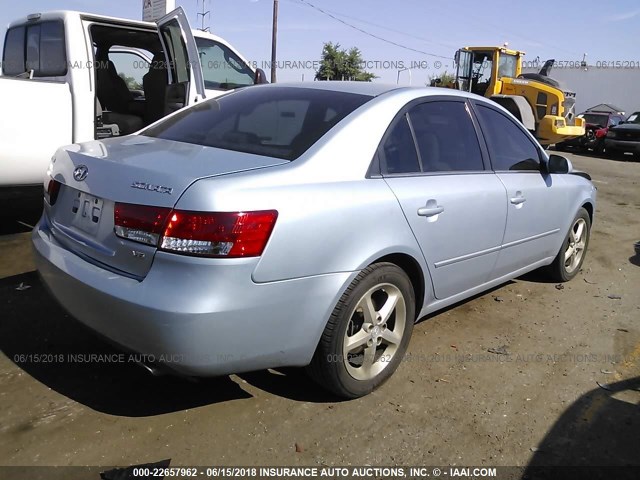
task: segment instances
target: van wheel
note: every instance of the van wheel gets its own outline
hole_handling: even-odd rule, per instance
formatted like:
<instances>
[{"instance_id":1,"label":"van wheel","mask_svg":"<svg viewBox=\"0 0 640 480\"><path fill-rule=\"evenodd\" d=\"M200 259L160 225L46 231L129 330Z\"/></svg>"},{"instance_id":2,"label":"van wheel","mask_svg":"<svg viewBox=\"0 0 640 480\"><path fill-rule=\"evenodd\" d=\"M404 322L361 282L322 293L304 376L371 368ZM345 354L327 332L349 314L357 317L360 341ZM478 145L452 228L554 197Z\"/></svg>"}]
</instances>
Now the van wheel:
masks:
<instances>
[{"instance_id":1,"label":"van wheel","mask_svg":"<svg viewBox=\"0 0 640 480\"><path fill-rule=\"evenodd\" d=\"M582 207L573 222L564 242L557 256L549 267L549 271L551 279L556 282L566 282L575 277L580 270L585 257L589 242L591 224L588 212Z\"/></svg>"},{"instance_id":2,"label":"van wheel","mask_svg":"<svg viewBox=\"0 0 640 480\"><path fill-rule=\"evenodd\" d=\"M308 370L311 377L322 386L343 398L356 398L368 394L389 378L398 367L404 355L413 329L415 317L415 294L410 280L403 270L391 263L378 263L364 269L354 280L339 300L326 326Z\"/></svg>"}]
</instances>

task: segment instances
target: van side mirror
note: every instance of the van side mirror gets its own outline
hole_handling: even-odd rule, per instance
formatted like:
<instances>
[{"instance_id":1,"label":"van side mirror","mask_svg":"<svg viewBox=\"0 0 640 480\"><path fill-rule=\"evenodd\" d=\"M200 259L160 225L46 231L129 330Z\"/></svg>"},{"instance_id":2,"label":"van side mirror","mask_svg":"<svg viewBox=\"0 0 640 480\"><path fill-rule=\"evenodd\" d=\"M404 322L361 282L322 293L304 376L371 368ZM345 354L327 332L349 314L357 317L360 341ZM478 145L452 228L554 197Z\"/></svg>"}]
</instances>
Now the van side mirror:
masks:
<instances>
[{"instance_id":1,"label":"van side mirror","mask_svg":"<svg viewBox=\"0 0 640 480\"><path fill-rule=\"evenodd\" d=\"M255 72L254 79L254 84L258 85L262 84L266 84L270 82L268 82L266 74L263 69L259 68L257 68Z\"/></svg>"},{"instance_id":2,"label":"van side mirror","mask_svg":"<svg viewBox=\"0 0 640 480\"><path fill-rule=\"evenodd\" d=\"M555 154L551 154L546 165L547 173L554 174L563 174L570 173L574 170L572 164L569 159L563 156Z\"/></svg>"}]
</instances>

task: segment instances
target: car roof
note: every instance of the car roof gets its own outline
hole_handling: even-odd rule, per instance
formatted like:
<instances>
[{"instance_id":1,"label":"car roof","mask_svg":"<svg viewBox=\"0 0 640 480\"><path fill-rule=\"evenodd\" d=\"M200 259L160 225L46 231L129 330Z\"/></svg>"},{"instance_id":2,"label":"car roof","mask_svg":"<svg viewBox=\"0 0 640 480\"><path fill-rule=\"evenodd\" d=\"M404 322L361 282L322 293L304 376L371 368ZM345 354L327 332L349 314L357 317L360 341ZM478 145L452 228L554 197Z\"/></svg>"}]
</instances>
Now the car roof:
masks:
<instances>
[{"instance_id":1,"label":"car roof","mask_svg":"<svg viewBox=\"0 0 640 480\"><path fill-rule=\"evenodd\" d=\"M75 18L85 18L89 20L93 20L109 22L149 28L149 27L156 28L156 23L147 22L131 19L121 18L110 16L71 10L53 10L35 13L16 19L10 23L8 28L25 24L34 23L42 21L61 20L66 21Z\"/></svg>"},{"instance_id":2,"label":"car roof","mask_svg":"<svg viewBox=\"0 0 640 480\"><path fill-rule=\"evenodd\" d=\"M369 82L347 81L315 81L313 82L301 82L281 83L264 85L269 88L287 87L311 89L331 91L364 95L375 97L389 93L413 93L416 97L421 96L428 96L443 95L486 100L485 98L477 95L452 89L440 87L416 87L391 84Z\"/></svg>"},{"instance_id":3,"label":"car roof","mask_svg":"<svg viewBox=\"0 0 640 480\"><path fill-rule=\"evenodd\" d=\"M272 84L272 87L288 87L324 90L373 96L377 96L390 91L404 88L397 85L393 85L380 83L349 81L316 81L312 82L292 82Z\"/></svg>"}]
</instances>

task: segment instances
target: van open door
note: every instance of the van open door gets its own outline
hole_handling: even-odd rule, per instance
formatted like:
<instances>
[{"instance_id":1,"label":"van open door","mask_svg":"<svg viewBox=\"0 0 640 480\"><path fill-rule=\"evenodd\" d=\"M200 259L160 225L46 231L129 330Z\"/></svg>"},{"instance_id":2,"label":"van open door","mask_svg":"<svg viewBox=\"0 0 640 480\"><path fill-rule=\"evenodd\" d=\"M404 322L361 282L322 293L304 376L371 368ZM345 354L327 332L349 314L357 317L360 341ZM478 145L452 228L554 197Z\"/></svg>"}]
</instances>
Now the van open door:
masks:
<instances>
[{"instance_id":1,"label":"van open door","mask_svg":"<svg viewBox=\"0 0 640 480\"><path fill-rule=\"evenodd\" d=\"M202 100L205 96L204 81L197 47L186 15L182 8L179 7L157 21L160 39L165 53L167 69L169 74L169 84L167 88L165 102L167 113L169 113Z\"/></svg>"}]
</instances>

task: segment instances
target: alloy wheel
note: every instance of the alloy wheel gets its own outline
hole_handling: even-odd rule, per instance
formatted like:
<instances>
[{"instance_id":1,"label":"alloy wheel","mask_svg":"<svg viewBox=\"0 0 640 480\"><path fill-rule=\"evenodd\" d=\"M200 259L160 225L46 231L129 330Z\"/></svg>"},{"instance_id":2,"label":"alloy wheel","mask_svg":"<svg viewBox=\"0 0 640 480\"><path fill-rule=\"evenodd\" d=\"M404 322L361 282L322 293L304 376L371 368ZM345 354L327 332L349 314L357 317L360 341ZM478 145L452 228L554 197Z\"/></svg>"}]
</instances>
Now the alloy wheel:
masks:
<instances>
[{"instance_id":1,"label":"alloy wheel","mask_svg":"<svg viewBox=\"0 0 640 480\"><path fill-rule=\"evenodd\" d=\"M380 374L390 363L398 351L403 338L407 320L406 302L402 293L396 286L386 283L377 285L370 289L361 297L352 313L344 336L343 349L343 360L348 373L356 380L369 380Z\"/></svg>"}]
</instances>

